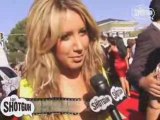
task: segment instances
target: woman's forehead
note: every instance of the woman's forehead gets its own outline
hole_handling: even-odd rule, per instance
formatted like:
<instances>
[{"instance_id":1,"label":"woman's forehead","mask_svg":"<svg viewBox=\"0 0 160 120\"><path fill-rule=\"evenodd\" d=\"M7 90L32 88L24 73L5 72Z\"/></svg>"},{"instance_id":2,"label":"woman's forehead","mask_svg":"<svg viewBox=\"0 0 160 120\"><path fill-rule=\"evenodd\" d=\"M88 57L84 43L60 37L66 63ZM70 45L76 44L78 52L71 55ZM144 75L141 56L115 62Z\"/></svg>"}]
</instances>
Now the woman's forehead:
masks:
<instances>
[{"instance_id":1,"label":"woman's forehead","mask_svg":"<svg viewBox=\"0 0 160 120\"><path fill-rule=\"evenodd\" d=\"M76 12L72 10L67 10L66 12L61 15L63 15L61 21L60 25L61 23L61 30L64 32L69 30L73 30L85 27L85 24L81 16Z\"/></svg>"}]
</instances>

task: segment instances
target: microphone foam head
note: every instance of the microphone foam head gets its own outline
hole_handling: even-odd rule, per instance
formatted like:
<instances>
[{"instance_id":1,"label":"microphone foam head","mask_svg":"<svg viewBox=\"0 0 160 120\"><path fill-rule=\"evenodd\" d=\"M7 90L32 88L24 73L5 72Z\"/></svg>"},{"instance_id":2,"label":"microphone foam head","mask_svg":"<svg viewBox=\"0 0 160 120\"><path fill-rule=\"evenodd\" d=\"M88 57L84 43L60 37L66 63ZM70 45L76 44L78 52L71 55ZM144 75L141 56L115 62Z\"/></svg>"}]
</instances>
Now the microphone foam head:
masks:
<instances>
[{"instance_id":1,"label":"microphone foam head","mask_svg":"<svg viewBox=\"0 0 160 120\"><path fill-rule=\"evenodd\" d=\"M92 86L96 92L96 93L100 95L105 94L109 91L109 87L107 83L107 81L102 74L98 74L94 76L90 79L92 80L90 81Z\"/></svg>"}]
</instances>

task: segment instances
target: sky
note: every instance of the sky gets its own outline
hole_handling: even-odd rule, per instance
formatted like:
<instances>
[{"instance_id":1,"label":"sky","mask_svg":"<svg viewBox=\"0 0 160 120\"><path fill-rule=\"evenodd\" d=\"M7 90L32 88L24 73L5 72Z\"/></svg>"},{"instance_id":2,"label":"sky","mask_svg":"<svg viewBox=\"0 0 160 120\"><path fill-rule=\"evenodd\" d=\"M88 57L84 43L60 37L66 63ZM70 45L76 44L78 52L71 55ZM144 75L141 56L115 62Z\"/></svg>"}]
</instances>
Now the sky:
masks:
<instances>
[{"instance_id":1,"label":"sky","mask_svg":"<svg viewBox=\"0 0 160 120\"><path fill-rule=\"evenodd\" d=\"M99 21L110 18L128 20L135 20L141 24L148 24L150 23L150 19L149 18L143 19L137 19L133 16L132 11L140 5L148 8L149 4L151 0L82 0L83 2L87 7L89 11L93 17L96 21ZM27 17L29 10L33 2L33 0L1 0L0 7L0 32L5 33L3 34L7 36L10 32L12 28L14 28L17 23L26 17Z\"/></svg>"}]
</instances>

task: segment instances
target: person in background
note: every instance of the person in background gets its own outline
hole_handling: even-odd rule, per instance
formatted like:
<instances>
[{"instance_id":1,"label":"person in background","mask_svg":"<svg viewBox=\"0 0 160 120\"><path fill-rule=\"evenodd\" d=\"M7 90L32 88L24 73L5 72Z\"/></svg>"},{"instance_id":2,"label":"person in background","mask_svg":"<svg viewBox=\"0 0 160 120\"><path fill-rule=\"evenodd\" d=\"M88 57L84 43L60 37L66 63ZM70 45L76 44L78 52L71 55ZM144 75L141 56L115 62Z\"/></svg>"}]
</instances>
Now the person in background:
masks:
<instances>
[{"instance_id":1,"label":"person in background","mask_svg":"<svg viewBox=\"0 0 160 120\"><path fill-rule=\"evenodd\" d=\"M105 36L104 33L101 33L101 40L100 38L99 42L105 54L105 62L104 66L107 71L109 71L109 66L110 66L108 61L109 57L108 51L110 47L110 43L108 42L106 34ZM112 80L109 81L112 82Z\"/></svg>"},{"instance_id":2,"label":"person in background","mask_svg":"<svg viewBox=\"0 0 160 120\"><path fill-rule=\"evenodd\" d=\"M16 65L15 65L14 69L18 76L22 77L24 70L24 63L22 63L24 62L20 63Z\"/></svg>"},{"instance_id":3,"label":"person in background","mask_svg":"<svg viewBox=\"0 0 160 120\"><path fill-rule=\"evenodd\" d=\"M135 51L136 44L136 40L134 39L128 39L127 42L127 46L128 56L128 60L129 66L131 64L133 60L133 56Z\"/></svg>"},{"instance_id":4,"label":"person in background","mask_svg":"<svg viewBox=\"0 0 160 120\"><path fill-rule=\"evenodd\" d=\"M104 62L105 56L101 47L99 43L100 34L96 23L80 0L35 0L30 11L29 15L27 19L27 31L28 49L26 57L25 66L25 79L21 81L19 91L19 96L26 98L47 98L58 97L77 98L81 99L79 107L73 108L81 114L76 115L56 114L34 116L29 119L36 120L102 120L111 119L106 112L104 116L94 113L88 109L85 102L90 100L90 98L94 96L95 92L90 84L90 78L98 73L102 73L101 70ZM22 119L28 119L30 118L24 117Z\"/></svg>"},{"instance_id":5,"label":"person in background","mask_svg":"<svg viewBox=\"0 0 160 120\"><path fill-rule=\"evenodd\" d=\"M159 82L156 78L156 74L153 72L157 65L160 61L160 0L152 0L150 4L149 8L154 11L155 14L151 15L152 19L152 22L149 27L140 34L139 33L138 38L136 41L136 46L135 53L133 59L133 61L128 72L128 79L131 83L140 93L140 98L139 108L141 112L147 113L146 118L148 120L156 120L160 119L160 117L158 117L160 112L160 108L156 108L158 107L157 104L152 103L152 99L153 101L160 97L160 80ZM151 98L151 100L148 99Z\"/></svg>"},{"instance_id":6,"label":"person in background","mask_svg":"<svg viewBox=\"0 0 160 120\"><path fill-rule=\"evenodd\" d=\"M109 60L110 58L110 68L112 69L111 72L111 73L115 73L116 71L116 74L111 75L114 76L117 74L118 78L120 81L122 87L128 96L130 96L129 82L128 81L126 78L126 74L128 69L127 51L126 47L123 42L122 38L117 36L118 37L108 37L108 40L111 45L109 51L110 55Z\"/></svg>"},{"instance_id":7,"label":"person in background","mask_svg":"<svg viewBox=\"0 0 160 120\"><path fill-rule=\"evenodd\" d=\"M106 55L107 55L109 46L110 46L110 44L107 39L107 37L108 36L104 35L104 33L101 33L101 39L99 40L100 44L102 47Z\"/></svg>"}]
</instances>

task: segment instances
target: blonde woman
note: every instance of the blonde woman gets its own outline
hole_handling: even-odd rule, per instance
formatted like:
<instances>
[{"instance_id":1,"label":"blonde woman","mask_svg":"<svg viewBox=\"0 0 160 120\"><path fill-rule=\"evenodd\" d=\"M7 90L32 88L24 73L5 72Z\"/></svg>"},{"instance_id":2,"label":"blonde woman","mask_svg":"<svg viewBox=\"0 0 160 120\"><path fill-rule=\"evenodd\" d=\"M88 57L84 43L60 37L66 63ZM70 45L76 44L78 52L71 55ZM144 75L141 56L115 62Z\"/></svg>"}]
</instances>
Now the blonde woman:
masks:
<instances>
[{"instance_id":1,"label":"blonde woman","mask_svg":"<svg viewBox=\"0 0 160 120\"><path fill-rule=\"evenodd\" d=\"M44 115L34 116L29 119L34 120L98 120L99 116L94 113L90 111L86 111L87 107L85 101L90 99L95 94L90 84L90 78L101 71L102 66L103 62L103 55L102 50L99 44L98 45L99 34L96 23L90 15L87 10L85 6L78 0L35 0L31 9L28 17L27 30L28 50L26 58L26 80L22 80L20 86L19 93L20 97L31 98L45 98L58 97L77 98L81 98L80 106L74 109L81 113L77 115L65 115L67 114L57 115L52 114L50 115Z\"/></svg>"}]
</instances>

